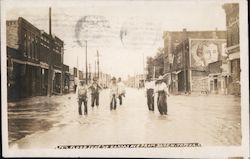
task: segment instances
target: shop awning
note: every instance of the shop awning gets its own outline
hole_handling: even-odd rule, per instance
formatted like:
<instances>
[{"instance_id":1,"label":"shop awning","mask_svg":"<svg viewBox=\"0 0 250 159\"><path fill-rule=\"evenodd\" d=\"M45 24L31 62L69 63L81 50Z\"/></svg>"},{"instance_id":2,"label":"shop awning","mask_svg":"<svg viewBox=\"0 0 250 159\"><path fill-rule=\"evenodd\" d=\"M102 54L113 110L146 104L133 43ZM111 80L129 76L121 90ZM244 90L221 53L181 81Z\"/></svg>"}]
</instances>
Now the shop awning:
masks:
<instances>
[{"instance_id":1,"label":"shop awning","mask_svg":"<svg viewBox=\"0 0 250 159\"><path fill-rule=\"evenodd\" d=\"M220 73L214 73L212 74L207 75L209 76L218 76L222 74Z\"/></svg>"},{"instance_id":2,"label":"shop awning","mask_svg":"<svg viewBox=\"0 0 250 159\"><path fill-rule=\"evenodd\" d=\"M54 68L54 72L57 73L61 73L63 71L55 69Z\"/></svg>"},{"instance_id":3,"label":"shop awning","mask_svg":"<svg viewBox=\"0 0 250 159\"><path fill-rule=\"evenodd\" d=\"M173 72L174 74L178 74L182 71L180 70L178 71Z\"/></svg>"},{"instance_id":4,"label":"shop awning","mask_svg":"<svg viewBox=\"0 0 250 159\"><path fill-rule=\"evenodd\" d=\"M172 73L167 73L163 75L163 78L165 78L171 74Z\"/></svg>"},{"instance_id":5,"label":"shop awning","mask_svg":"<svg viewBox=\"0 0 250 159\"><path fill-rule=\"evenodd\" d=\"M49 69L49 65L45 63L41 62L40 61L40 65L42 68Z\"/></svg>"},{"instance_id":6,"label":"shop awning","mask_svg":"<svg viewBox=\"0 0 250 159\"><path fill-rule=\"evenodd\" d=\"M231 76L231 74L227 72L223 72L222 71L221 76Z\"/></svg>"}]
</instances>

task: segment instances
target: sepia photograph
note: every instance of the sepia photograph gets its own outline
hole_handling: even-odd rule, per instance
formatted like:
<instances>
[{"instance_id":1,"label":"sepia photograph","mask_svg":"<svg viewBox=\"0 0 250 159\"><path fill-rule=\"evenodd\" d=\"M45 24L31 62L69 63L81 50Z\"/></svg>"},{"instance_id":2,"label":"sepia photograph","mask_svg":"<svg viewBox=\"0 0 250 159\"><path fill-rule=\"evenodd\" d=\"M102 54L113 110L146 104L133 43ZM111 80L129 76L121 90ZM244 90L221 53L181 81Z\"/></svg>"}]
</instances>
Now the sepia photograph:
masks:
<instances>
[{"instance_id":1,"label":"sepia photograph","mask_svg":"<svg viewBox=\"0 0 250 159\"><path fill-rule=\"evenodd\" d=\"M2 143L5 157L53 157L57 156L82 157L179 157L219 158L236 157L245 158L249 157L249 88L247 8L247 1L201 0L182 1L164 0L98 0L94 1L86 0L1 0L1 61Z\"/></svg>"}]
</instances>

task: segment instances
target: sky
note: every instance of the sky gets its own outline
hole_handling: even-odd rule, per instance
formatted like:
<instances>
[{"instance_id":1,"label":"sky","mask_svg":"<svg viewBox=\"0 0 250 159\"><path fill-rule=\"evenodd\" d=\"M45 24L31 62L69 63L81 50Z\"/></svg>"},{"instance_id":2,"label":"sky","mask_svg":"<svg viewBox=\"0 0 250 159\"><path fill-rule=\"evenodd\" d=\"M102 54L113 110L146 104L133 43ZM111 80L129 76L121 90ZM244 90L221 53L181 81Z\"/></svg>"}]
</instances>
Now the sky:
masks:
<instances>
[{"instance_id":1,"label":"sky","mask_svg":"<svg viewBox=\"0 0 250 159\"><path fill-rule=\"evenodd\" d=\"M222 7L223 1L214 1L210 0L204 1L184 1L160 0L156 1L130 0L119 0L121 1L105 0L90 1L84 0L56 0L52 1L48 0L25 0L21 1L15 0L9 0L6 4L6 20L13 20L19 17L23 17L41 30L49 31L49 8L51 5L52 11L52 33L64 41L64 63L72 67L77 67L77 62L79 69L85 70L85 62L86 40L87 44L88 62L91 66L92 73L95 69L95 62L97 58L97 50L100 55L100 69L102 72L112 74L113 76L126 78L128 75L143 74L143 66L146 67L146 57L153 56L157 53L157 49L163 47L163 31L182 31L185 27L187 31L216 30L226 30L225 17L225 13Z\"/></svg>"}]
</instances>

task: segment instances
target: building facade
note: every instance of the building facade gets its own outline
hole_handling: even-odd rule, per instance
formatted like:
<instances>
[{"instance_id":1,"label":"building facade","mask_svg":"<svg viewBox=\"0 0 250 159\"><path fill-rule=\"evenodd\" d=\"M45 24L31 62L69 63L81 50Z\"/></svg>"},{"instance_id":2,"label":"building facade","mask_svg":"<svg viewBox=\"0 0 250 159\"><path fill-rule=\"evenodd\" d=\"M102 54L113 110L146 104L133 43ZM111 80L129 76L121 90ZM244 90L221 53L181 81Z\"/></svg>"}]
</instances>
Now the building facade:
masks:
<instances>
[{"instance_id":1,"label":"building facade","mask_svg":"<svg viewBox=\"0 0 250 159\"><path fill-rule=\"evenodd\" d=\"M46 33L40 30L23 18L19 17L18 20L12 20L6 22L7 52L7 64L8 72L7 70L8 80L8 99L16 99L34 96L43 95L49 95L54 93L58 94L62 93L63 89L63 46L63 41L57 37L53 37Z\"/></svg>"},{"instance_id":2,"label":"building facade","mask_svg":"<svg viewBox=\"0 0 250 159\"><path fill-rule=\"evenodd\" d=\"M229 94L240 95L240 80L240 74L241 70L240 63L240 38L239 19L239 4L237 3L229 3L223 5L223 8L226 14L227 37L227 51L229 59L230 69L230 77L228 82L229 86L228 90Z\"/></svg>"},{"instance_id":3,"label":"building facade","mask_svg":"<svg viewBox=\"0 0 250 159\"><path fill-rule=\"evenodd\" d=\"M145 76L147 75L143 74L137 74L133 76L128 76L128 78L126 82L125 82L127 86L134 88L139 88L137 89L145 87Z\"/></svg>"},{"instance_id":4,"label":"building facade","mask_svg":"<svg viewBox=\"0 0 250 159\"><path fill-rule=\"evenodd\" d=\"M209 64L212 68L212 64L222 60L222 56L226 56L225 52L226 38L226 31L197 31L187 32L185 28L182 32L165 32L164 39L164 51L165 55L164 66L164 76L165 80L169 86L171 93L177 94L183 92L187 93L194 92L212 92L211 90L214 86L210 87L211 79L216 77L216 75L212 74L209 69ZM220 74L222 73L221 69L216 73ZM221 68L222 63L219 62Z\"/></svg>"}]
</instances>

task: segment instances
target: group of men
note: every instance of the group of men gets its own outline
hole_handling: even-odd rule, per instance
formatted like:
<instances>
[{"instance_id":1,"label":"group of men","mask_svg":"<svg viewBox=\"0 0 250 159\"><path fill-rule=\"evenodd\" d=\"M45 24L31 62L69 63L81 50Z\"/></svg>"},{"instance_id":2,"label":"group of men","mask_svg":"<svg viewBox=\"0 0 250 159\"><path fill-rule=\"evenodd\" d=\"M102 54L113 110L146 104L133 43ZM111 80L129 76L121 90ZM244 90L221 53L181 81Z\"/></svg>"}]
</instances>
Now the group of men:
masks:
<instances>
[{"instance_id":1,"label":"group of men","mask_svg":"<svg viewBox=\"0 0 250 159\"><path fill-rule=\"evenodd\" d=\"M121 78L118 78L118 82L117 82L115 77L113 77L112 80L110 87L110 110L114 110L112 109L116 110L117 101L117 97L119 100L119 104L122 105L122 98L125 97L125 86L123 82L122 83Z\"/></svg>"},{"instance_id":2,"label":"group of men","mask_svg":"<svg viewBox=\"0 0 250 159\"><path fill-rule=\"evenodd\" d=\"M169 96L168 86L167 85L164 81L162 76L159 77L159 78L155 80L151 79L148 79L145 84L146 93L147 97L147 103L149 111L154 111L155 103L155 94L157 94L157 106L159 111L161 115L167 115L168 110L167 109L167 96ZM76 92L78 96L78 111L81 116L82 114L82 103L84 106L84 115L87 115L88 113L87 103L88 99L88 90L92 91L91 92L91 107L97 106L98 108L99 104L99 95L102 88L98 83L98 82L97 78L94 78L92 84L88 85L84 82L86 81L80 81L80 83L77 87ZM121 106L123 102L123 98L125 97L126 90L125 92L125 86L121 79L122 78L118 78L118 82L114 76L111 80L110 87L109 85L110 91L110 110L116 110L117 106L117 98L119 99L119 103Z\"/></svg>"},{"instance_id":3,"label":"group of men","mask_svg":"<svg viewBox=\"0 0 250 159\"><path fill-rule=\"evenodd\" d=\"M169 96L168 86L166 84L163 79L163 76L159 76L159 78L155 80L151 79L147 79L146 83L145 84L146 93L147 99L147 103L149 111L154 111L155 100L155 94L158 94L157 99L157 106L159 111L161 115L167 115L167 96Z\"/></svg>"},{"instance_id":4,"label":"group of men","mask_svg":"<svg viewBox=\"0 0 250 159\"><path fill-rule=\"evenodd\" d=\"M76 93L78 98L78 109L79 115L82 115L82 103L84 106L84 115L87 115L88 113L87 103L88 99L88 90L90 90L91 94L91 107L97 106L98 108L99 104L99 96L100 92L103 88L98 84L98 79L96 78L94 78L92 84L91 84L88 86L85 81L81 80L79 84L76 89ZM120 77L118 80L118 82L116 82L116 78L114 77L113 76L110 86L110 101L111 99L110 106L110 110L116 109L117 97L119 100L120 105L122 105L122 98L125 97L125 86L123 82L122 82Z\"/></svg>"}]
</instances>

